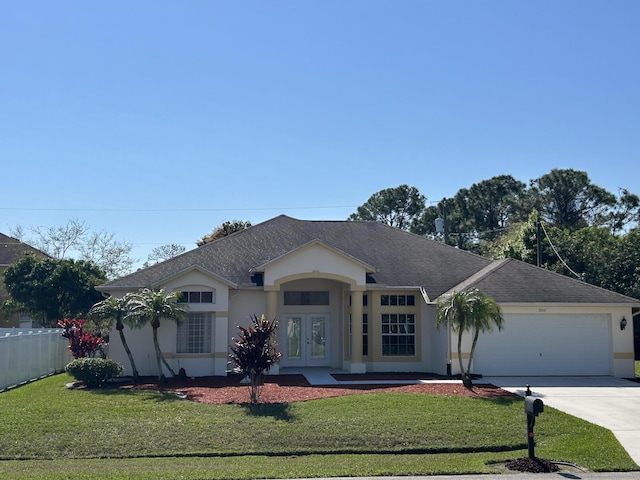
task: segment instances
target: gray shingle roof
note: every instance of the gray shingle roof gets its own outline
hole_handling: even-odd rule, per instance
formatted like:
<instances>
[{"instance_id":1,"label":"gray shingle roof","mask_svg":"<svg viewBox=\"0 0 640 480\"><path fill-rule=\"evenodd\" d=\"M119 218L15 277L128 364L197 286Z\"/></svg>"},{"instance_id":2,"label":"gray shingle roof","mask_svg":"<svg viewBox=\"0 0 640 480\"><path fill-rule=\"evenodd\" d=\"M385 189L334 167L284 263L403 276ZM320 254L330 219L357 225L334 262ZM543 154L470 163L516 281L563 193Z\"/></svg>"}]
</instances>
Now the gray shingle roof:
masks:
<instances>
[{"instance_id":1,"label":"gray shingle roof","mask_svg":"<svg viewBox=\"0 0 640 480\"><path fill-rule=\"evenodd\" d=\"M0 265L7 266L12 264L21 258L26 251L32 252L39 255L44 255L44 253L29 245L21 242L18 240L9 236L0 233Z\"/></svg>"},{"instance_id":2,"label":"gray shingle roof","mask_svg":"<svg viewBox=\"0 0 640 480\"><path fill-rule=\"evenodd\" d=\"M500 303L569 303L596 304L600 303L613 304L632 304L639 305L640 301L590 284L513 259L496 261L474 279L468 282L463 286L471 288L477 288L485 295L493 298Z\"/></svg>"},{"instance_id":3,"label":"gray shingle roof","mask_svg":"<svg viewBox=\"0 0 640 480\"><path fill-rule=\"evenodd\" d=\"M491 260L453 247L376 222L326 221L304 221L281 215L188 252L164 262L109 282L102 286L101 290L153 287L180 272L196 266L214 273L239 287L254 285L251 276L255 268L315 240L319 240L376 269L371 276L377 284L392 287L423 287L431 300L461 284L485 269L490 269L494 265ZM585 284L514 260L508 262L476 281L474 285L486 294L504 302L563 302L573 299L582 303L632 303L632 299Z\"/></svg>"}]
</instances>

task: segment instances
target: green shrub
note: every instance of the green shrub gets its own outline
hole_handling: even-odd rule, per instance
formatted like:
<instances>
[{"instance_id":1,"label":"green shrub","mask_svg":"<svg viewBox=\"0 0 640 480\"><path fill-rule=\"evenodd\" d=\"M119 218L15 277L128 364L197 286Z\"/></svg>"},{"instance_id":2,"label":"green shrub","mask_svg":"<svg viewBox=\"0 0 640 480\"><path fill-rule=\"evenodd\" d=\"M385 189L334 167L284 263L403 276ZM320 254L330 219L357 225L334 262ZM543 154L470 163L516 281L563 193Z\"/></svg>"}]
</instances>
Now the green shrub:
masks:
<instances>
[{"instance_id":1,"label":"green shrub","mask_svg":"<svg viewBox=\"0 0 640 480\"><path fill-rule=\"evenodd\" d=\"M65 368L66 372L77 380L83 382L87 388L101 388L108 379L119 376L122 372L123 368L113 360L102 358L79 358L70 362Z\"/></svg>"}]
</instances>

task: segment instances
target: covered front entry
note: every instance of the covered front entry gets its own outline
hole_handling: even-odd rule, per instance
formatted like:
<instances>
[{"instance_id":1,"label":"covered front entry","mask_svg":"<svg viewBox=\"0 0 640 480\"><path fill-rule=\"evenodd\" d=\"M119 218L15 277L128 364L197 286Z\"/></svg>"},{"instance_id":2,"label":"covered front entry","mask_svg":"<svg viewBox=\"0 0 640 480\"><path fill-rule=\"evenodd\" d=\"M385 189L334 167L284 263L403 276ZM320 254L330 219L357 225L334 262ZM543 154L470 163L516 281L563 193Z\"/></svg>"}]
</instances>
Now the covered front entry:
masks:
<instances>
[{"instance_id":1,"label":"covered front entry","mask_svg":"<svg viewBox=\"0 0 640 480\"><path fill-rule=\"evenodd\" d=\"M283 356L281 362L283 367L322 367L330 365L330 315L322 313L312 313L308 314L286 314L283 319L283 325L286 331L286 337L283 347Z\"/></svg>"}]
</instances>

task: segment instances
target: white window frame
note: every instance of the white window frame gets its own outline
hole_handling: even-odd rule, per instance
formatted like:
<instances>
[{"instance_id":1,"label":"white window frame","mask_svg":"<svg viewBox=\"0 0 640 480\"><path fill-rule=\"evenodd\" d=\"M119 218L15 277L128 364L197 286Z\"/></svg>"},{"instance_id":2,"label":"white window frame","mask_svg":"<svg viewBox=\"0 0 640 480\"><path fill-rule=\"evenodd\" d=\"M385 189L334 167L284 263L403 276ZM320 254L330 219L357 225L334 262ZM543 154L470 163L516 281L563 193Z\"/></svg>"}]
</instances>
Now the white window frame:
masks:
<instances>
[{"instance_id":1,"label":"white window frame","mask_svg":"<svg viewBox=\"0 0 640 480\"><path fill-rule=\"evenodd\" d=\"M381 315L381 351L383 356L388 357L416 357L416 315L413 313L385 313ZM388 340L395 339L399 341L401 337L408 339L412 339L413 353L393 353L385 352L385 344L384 340L385 336ZM394 345L399 350L402 346L399 342ZM408 342L405 346L409 345Z\"/></svg>"},{"instance_id":2,"label":"white window frame","mask_svg":"<svg viewBox=\"0 0 640 480\"><path fill-rule=\"evenodd\" d=\"M215 312L203 312L191 311L181 325L177 326L176 343L176 354L208 354L212 353L213 343L213 327L215 320Z\"/></svg>"}]
</instances>

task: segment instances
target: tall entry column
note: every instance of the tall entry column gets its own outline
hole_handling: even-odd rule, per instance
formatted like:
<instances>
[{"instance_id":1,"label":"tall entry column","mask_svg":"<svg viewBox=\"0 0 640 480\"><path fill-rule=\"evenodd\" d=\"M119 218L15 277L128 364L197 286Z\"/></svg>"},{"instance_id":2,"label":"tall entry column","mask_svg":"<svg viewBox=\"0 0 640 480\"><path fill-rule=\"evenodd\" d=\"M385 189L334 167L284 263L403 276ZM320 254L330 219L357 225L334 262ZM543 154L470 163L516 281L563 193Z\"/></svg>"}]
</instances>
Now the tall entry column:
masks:
<instances>
[{"instance_id":1,"label":"tall entry column","mask_svg":"<svg viewBox=\"0 0 640 480\"><path fill-rule=\"evenodd\" d=\"M278 291L276 290L267 290L266 293L266 309L265 316L269 321L273 321L276 317L277 313Z\"/></svg>"},{"instance_id":2,"label":"tall entry column","mask_svg":"<svg viewBox=\"0 0 640 480\"><path fill-rule=\"evenodd\" d=\"M351 356L350 373L366 373L366 366L363 360L362 352L363 348L363 325L362 321L363 315L363 290L351 290Z\"/></svg>"},{"instance_id":3,"label":"tall entry column","mask_svg":"<svg viewBox=\"0 0 640 480\"><path fill-rule=\"evenodd\" d=\"M278 303L278 290L266 290L266 309L265 316L267 320L272 321L276 320ZM274 375L278 375L280 371L280 367L279 363L274 363L271 368L270 373ZM282 328L279 322L277 329Z\"/></svg>"}]
</instances>

